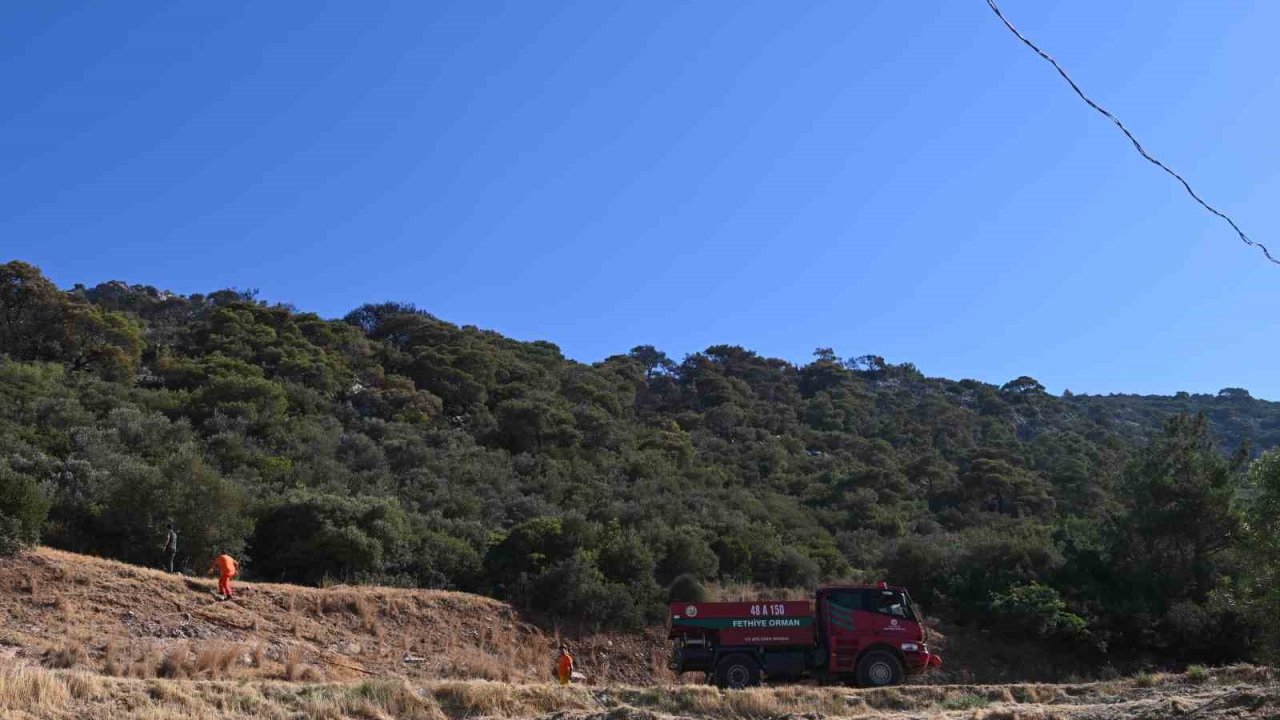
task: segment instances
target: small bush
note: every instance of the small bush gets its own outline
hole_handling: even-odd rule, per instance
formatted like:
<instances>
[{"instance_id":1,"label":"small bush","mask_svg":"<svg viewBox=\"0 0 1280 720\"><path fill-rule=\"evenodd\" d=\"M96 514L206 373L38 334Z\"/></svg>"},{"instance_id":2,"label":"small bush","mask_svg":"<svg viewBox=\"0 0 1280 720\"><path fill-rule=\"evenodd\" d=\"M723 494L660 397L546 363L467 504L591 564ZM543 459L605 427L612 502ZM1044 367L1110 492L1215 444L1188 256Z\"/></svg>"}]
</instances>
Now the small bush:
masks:
<instances>
[{"instance_id":1,"label":"small bush","mask_svg":"<svg viewBox=\"0 0 1280 720\"><path fill-rule=\"evenodd\" d=\"M46 650L42 657L42 663L47 667L57 669L67 669L77 667L85 661L87 654L84 648L79 644L71 642Z\"/></svg>"},{"instance_id":2,"label":"small bush","mask_svg":"<svg viewBox=\"0 0 1280 720\"><path fill-rule=\"evenodd\" d=\"M108 675L115 676L121 675L124 668L122 667L119 655L119 646L116 640L113 639L108 641L104 649L104 668L103 672Z\"/></svg>"},{"instance_id":3,"label":"small bush","mask_svg":"<svg viewBox=\"0 0 1280 720\"><path fill-rule=\"evenodd\" d=\"M292 682L296 682L304 679L303 651L298 646L293 646L287 649L283 656L283 678Z\"/></svg>"},{"instance_id":4,"label":"small bush","mask_svg":"<svg viewBox=\"0 0 1280 720\"><path fill-rule=\"evenodd\" d=\"M1156 683L1155 678L1151 673L1145 672L1140 672L1134 678L1134 683L1136 687L1145 688L1153 687Z\"/></svg>"},{"instance_id":5,"label":"small bush","mask_svg":"<svg viewBox=\"0 0 1280 720\"><path fill-rule=\"evenodd\" d=\"M1195 684L1204 684L1210 680L1210 674L1207 668L1202 665L1194 664L1187 667L1185 673L1185 677L1188 682Z\"/></svg>"},{"instance_id":6,"label":"small bush","mask_svg":"<svg viewBox=\"0 0 1280 720\"><path fill-rule=\"evenodd\" d=\"M690 574L684 574L675 578L668 591L668 602L674 603L679 602L706 602L708 595L706 588L697 578Z\"/></svg>"},{"instance_id":7,"label":"small bush","mask_svg":"<svg viewBox=\"0 0 1280 720\"><path fill-rule=\"evenodd\" d=\"M12 553L25 546L35 544L47 517L50 503L33 478L12 470L6 463L0 462L0 555Z\"/></svg>"},{"instance_id":8,"label":"small bush","mask_svg":"<svg viewBox=\"0 0 1280 720\"><path fill-rule=\"evenodd\" d=\"M1034 582L1024 585L1017 585L999 593L993 593L989 607L992 617L1005 631L1039 638L1078 643L1089 635L1085 619L1068 611L1066 604L1056 589Z\"/></svg>"},{"instance_id":9,"label":"small bush","mask_svg":"<svg viewBox=\"0 0 1280 720\"><path fill-rule=\"evenodd\" d=\"M946 697L938 706L944 710L973 710L987 707L991 702L989 698L973 694L967 693L966 694L954 695Z\"/></svg>"},{"instance_id":10,"label":"small bush","mask_svg":"<svg viewBox=\"0 0 1280 720\"><path fill-rule=\"evenodd\" d=\"M159 677L172 679L187 677L187 665L188 649L185 644L179 644L169 649L160 660L156 668L156 673Z\"/></svg>"}]
</instances>

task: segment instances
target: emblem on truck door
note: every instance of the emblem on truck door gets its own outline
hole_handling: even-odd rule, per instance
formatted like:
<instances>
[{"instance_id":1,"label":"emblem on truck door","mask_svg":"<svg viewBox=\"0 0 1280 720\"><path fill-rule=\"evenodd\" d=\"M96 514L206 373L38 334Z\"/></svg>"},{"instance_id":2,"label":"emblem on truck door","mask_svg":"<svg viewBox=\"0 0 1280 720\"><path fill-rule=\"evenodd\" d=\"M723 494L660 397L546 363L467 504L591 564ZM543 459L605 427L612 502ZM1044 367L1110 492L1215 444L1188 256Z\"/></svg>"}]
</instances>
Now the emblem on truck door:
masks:
<instances>
[{"instance_id":1,"label":"emblem on truck door","mask_svg":"<svg viewBox=\"0 0 1280 720\"><path fill-rule=\"evenodd\" d=\"M686 616L691 618L695 617L698 613L697 607L693 605L686 606L685 612Z\"/></svg>"}]
</instances>

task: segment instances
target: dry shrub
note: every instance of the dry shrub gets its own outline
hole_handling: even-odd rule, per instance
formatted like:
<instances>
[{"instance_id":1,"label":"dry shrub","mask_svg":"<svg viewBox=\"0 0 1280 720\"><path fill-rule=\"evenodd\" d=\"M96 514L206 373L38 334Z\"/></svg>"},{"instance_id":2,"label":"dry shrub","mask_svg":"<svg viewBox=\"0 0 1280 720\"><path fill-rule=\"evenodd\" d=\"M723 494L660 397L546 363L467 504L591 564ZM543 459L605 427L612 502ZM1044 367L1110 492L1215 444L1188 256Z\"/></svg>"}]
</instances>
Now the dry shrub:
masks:
<instances>
[{"instance_id":1,"label":"dry shrub","mask_svg":"<svg viewBox=\"0 0 1280 720\"><path fill-rule=\"evenodd\" d=\"M946 697L938 706L944 710L973 710L985 708L990 704L990 700L983 696L971 693L962 693Z\"/></svg>"},{"instance_id":2,"label":"dry shrub","mask_svg":"<svg viewBox=\"0 0 1280 720\"><path fill-rule=\"evenodd\" d=\"M505 683L486 681L472 681L468 682L447 682L436 685L435 696L440 705L452 717L483 716L481 717L513 716L518 714L518 705L513 695L514 686Z\"/></svg>"},{"instance_id":3,"label":"dry shrub","mask_svg":"<svg viewBox=\"0 0 1280 720\"><path fill-rule=\"evenodd\" d=\"M513 666L496 656L476 646L451 646L442 653L443 661L439 669L442 676L447 678L474 679L508 682L512 680Z\"/></svg>"},{"instance_id":4,"label":"dry shrub","mask_svg":"<svg viewBox=\"0 0 1280 720\"><path fill-rule=\"evenodd\" d=\"M349 593L330 592L321 593L318 599L319 614L323 615L332 612L338 612L343 611L354 613L358 611L358 601L357 597Z\"/></svg>"},{"instance_id":5,"label":"dry shrub","mask_svg":"<svg viewBox=\"0 0 1280 720\"><path fill-rule=\"evenodd\" d=\"M180 643L168 649L164 654L156 668L156 673L159 677L174 679L188 677L188 660L189 650L186 643Z\"/></svg>"},{"instance_id":6,"label":"dry shrub","mask_svg":"<svg viewBox=\"0 0 1280 720\"><path fill-rule=\"evenodd\" d=\"M1010 694L1015 702L1033 704L1048 704L1057 701L1062 694L1056 686L1042 684L1016 685L1009 689Z\"/></svg>"},{"instance_id":7,"label":"dry shrub","mask_svg":"<svg viewBox=\"0 0 1280 720\"><path fill-rule=\"evenodd\" d=\"M129 677L137 678L140 680L149 680L155 677L159 671L161 659L156 653L152 650L136 660L129 669Z\"/></svg>"},{"instance_id":8,"label":"dry shrub","mask_svg":"<svg viewBox=\"0 0 1280 720\"><path fill-rule=\"evenodd\" d=\"M971 720L1058 720L1064 716L1058 713L1038 708L1014 707L998 707L987 709L979 709L971 715Z\"/></svg>"},{"instance_id":9,"label":"dry shrub","mask_svg":"<svg viewBox=\"0 0 1280 720\"><path fill-rule=\"evenodd\" d=\"M370 716L377 717L385 715L400 720L447 720L435 698L419 696L406 682L385 680L360 683L352 688L348 697L348 705L350 709L364 712ZM370 708L380 712L376 715L367 712ZM364 707L350 708L351 704Z\"/></svg>"},{"instance_id":10,"label":"dry shrub","mask_svg":"<svg viewBox=\"0 0 1280 720\"><path fill-rule=\"evenodd\" d=\"M212 679L218 679L226 676L239 657L243 654L243 650L240 646L230 643L216 641L203 643L197 647L193 675L206 676Z\"/></svg>"},{"instance_id":11,"label":"dry shrub","mask_svg":"<svg viewBox=\"0 0 1280 720\"><path fill-rule=\"evenodd\" d=\"M381 628L378 610L365 596L355 596L352 602L352 606L360 619L362 629L367 632L372 633Z\"/></svg>"},{"instance_id":12,"label":"dry shrub","mask_svg":"<svg viewBox=\"0 0 1280 720\"><path fill-rule=\"evenodd\" d=\"M119 676L124 669L120 661L120 650L118 642L114 639L110 639L106 644L104 648L104 667L103 672L108 675L115 676Z\"/></svg>"},{"instance_id":13,"label":"dry shrub","mask_svg":"<svg viewBox=\"0 0 1280 720\"><path fill-rule=\"evenodd\" d=\"M255 643L250 651L250 663L253 668L262 668L264 664L264 650L261 644Z\"/></svg>"},{"instance_id":14,"label":"dry shrub","mask_svg":"<svg viewBox=\"0 0 1280 720\"><path fill-rule=\"evenodd\" d=\"M34 597L38 594L40 587L39 581L36 575L32 572L28 572L25 577L25 591L30 595Z\"/></svg>"},{"instance_id":15,"label":"dry shrub","mask_svg":"<svg viewBox=\"0 0 1280 720\"><path fill-rule=\"evenodd\" d=\"M296 682L303 679L304 660L302 648L295 646L291 646L284 651L282 656L283 672L283 678L292 682Z\"/></svg>"},{"instance_id":16,"label":"dry shrub","mask_svg":"<svg viewBox=\"0 0 1280 720\"><path fill-rule=\"evenodd\" d=\"M67 642L55 647L46 649L41 658L43 666L58 669L67 669L79 666L86 660L87 654L83 646L75 642Z\"/></svg>"},{"instance_id":17,"label":"dry shrub","mask_svg":"<svg viewBox=\"0 0 1280 720\"><path fill-rule=\"evenodd\" d=\"M806 600L812 598L813 594L812 589L800 588L774 588L747 583L734 583L716 584L712 583L706 586L709 601L718 602L743 602L767 598L773 600Z\"/></svg>"},{"instance_id":18,"label":"dry shrub","mask_svg":"<svg viewBox=\"0 0 1280 720\"><path fill-rule=\"evenodd\" d=\"M78 671L62 675L67 689L72 697L77 700L83 700L102 695L104 691L104 684L101 677L84 672Z\"/></svg>"},{"instance_id":19,"label":"dry shrub","mask_svg":"<svg viewBox=\"0 0 1280 720\"><path fill-rule=\"evenodd\" d=\"M753 720L758 719L772 718L783 714L784 708L771 691L754 688L737 692L725 693L723 697L725 703L736 716Z\"/></svg>"},{"instance_id":20,"label":"dry shrub","mask_svg":"<svg viewBox=\"0 0 1280 720\"><path fill-rule=\"evenodd\" d=\"M690 685L672 689L658 688L650 688L642 691L637 698L638 702L649 707L657 708L668 714L685 715L703 715L716 714L722 711L722 694L718 689L708 686L694 686Z\"/></svg>"},{"instance_id":21,"label":"dry shrub","mask_svg":"<svg viewBox=\"0 0 1280 720\"><path fill-rule=\"evenodd\" d=\"M1215 669L1215 677L1222 684L1261 684L1273 682L1276 678L1276 673L1273 668L1264 666L1244 665L1234 665Z\"/></svg>"},{"instance_id":22,"label":"dry shrub","mask_svg":"<svg viewBox=\"0 0 1280 720\"><path fill-rule=\"evenodd\" d=\"M194 708L196 704L188 688L178 684L169 682L153 680L146 685L148 696L155 702L160 704L189 710Z\"/></svg>"}]
</instances>

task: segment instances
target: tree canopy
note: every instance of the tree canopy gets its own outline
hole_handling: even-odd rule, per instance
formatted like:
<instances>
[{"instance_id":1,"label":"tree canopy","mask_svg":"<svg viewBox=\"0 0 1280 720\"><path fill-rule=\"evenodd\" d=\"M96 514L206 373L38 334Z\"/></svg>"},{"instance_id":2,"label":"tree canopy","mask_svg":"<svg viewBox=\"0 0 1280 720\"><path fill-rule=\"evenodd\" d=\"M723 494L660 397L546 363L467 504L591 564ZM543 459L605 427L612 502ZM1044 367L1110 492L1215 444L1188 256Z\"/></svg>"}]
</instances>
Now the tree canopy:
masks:
<instances>
[{"instance_id":1,"label":"tree canopy","mask_svg":"<svg viewBox=\"0 0 1280 720\"><path fill-rule=\"evenodd\" d=\"M194 569L219 550L238 553L249 576L307 583L335 580L463 589L500 595L562 620L636 627L661 617L663 600L717 581L806 588L821 580L888 580L903 584L935 615L1032 635L1083 655L1100 651L1181 661L1229 660L1247 656L1266 633L1251 604L1273 598L1240 559L1241 548L1274 520L1274 457L1265 456L1245 480L1252 454L1280 444L1280 407L1239 390L1168 397L1053 395L1029 375L997 385L926 377L915 367L868 354L845 360L823 347L805 365L764 357L742 347L721 344L676 360L648 345L589 364L567 360L556 346L446 322L408 304L370 303L335 321L228 290L189 296L118 282L60 291L30 264L0 264L0 549L36 542L138 562L158 562L166 523L178 526L185 563Z\"/></svg>"}]
</instances>

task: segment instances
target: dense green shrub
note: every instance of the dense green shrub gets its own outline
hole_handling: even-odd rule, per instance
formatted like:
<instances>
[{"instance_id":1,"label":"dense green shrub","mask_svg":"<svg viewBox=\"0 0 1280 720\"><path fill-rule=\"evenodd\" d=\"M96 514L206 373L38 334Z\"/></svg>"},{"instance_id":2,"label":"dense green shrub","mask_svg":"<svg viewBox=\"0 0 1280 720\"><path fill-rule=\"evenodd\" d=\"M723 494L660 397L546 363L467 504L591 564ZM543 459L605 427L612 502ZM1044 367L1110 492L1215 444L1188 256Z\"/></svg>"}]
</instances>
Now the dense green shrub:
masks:
<instances>
[{"instance_id":1,"label":"dense green shrub","mask_svg":"<svg viewBox=\"0 0 1280 720\"><path fill-rule=\"evenodd\" d=\"M0 461L0 555L10 553L23 546L37 543L50 503L33 478L15 471L8 467L7 463Z\"/></svg>"},{"instance_id":2,"label":"dense green shrub","mask_svg":"<svg viewBox=\"0 0 1280 720\"><path fill-rule=\"evenodd\" d=\"M677 576L668 589L667 598L668 603L687 602L705 602L709 596L705 587L694 575L685 574Z\"/></svg>"}]
</instances>

